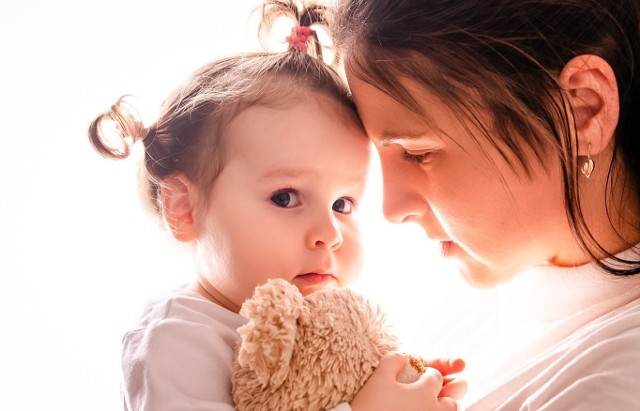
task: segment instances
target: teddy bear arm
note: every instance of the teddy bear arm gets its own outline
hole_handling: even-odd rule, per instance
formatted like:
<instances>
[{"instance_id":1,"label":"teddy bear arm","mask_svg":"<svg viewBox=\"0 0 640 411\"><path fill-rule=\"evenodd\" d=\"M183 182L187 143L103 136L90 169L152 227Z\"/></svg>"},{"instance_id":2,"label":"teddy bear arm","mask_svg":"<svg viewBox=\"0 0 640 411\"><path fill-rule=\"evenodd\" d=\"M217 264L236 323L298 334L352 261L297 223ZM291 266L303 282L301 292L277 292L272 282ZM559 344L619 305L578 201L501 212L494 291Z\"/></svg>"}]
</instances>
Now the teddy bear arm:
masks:
<instances>
[{"instance_id":1,"label":"teddy bear arm","mask_svg":"<svg viewBox=\"0 0 640 411\"><path fill-rule=\"evenodd\" d=\"M424 373L425 369L425 364L424 360L418 357L411 355L406 355L408 359L407 363L403 369L398 376L397 381L403 383L412 383L418 380L420 376Z\"/></svg>"}]
</instances>

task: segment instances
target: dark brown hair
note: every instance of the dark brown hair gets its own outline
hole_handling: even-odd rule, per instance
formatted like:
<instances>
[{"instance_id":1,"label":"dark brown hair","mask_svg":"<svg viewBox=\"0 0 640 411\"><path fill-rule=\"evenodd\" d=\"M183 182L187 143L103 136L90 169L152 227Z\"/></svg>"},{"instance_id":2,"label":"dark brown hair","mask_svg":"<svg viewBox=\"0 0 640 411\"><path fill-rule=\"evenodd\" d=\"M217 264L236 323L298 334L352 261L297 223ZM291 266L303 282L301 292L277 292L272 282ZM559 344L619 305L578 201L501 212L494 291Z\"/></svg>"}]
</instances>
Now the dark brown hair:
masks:
<instances>
[{"instance_id":1,"label":"dark brown hair","mask_svg":"<svg viewBox=\"0 0 640 411\"><path fill-rule=\"evenodd\" d=\"M621 275L640 273L640 261L615 258L602 247L588 230L581 211L577 185L578 177L577 140L566 107L566 96L557 83L557 76L570 59L581 54L595 54L606 60L614 71L619 89L620 117L615 133L614 157L609 167L607 184L611 184L617 170L624 169L628 177L625 186L640 203L640 9L639 0L340 0L332 31L338 49L348 52L346 63L355 75L374 85L410 109L422 115L412 95L396 80L401 77L411 78L429 90L483 131L509 162L508 151L514 154L518 160L512 167L530 175L530 167L523 153L524 146L533 148L541 162L544 154L552 153L561 161L567 215L578 240L594 261L611 273ZM482 124L478 119L481 111L492 114L492 124ZM596 255L612 257L613 264L597 260ZM469 99L469 89L478 97Z\"/></svg>"},{"instance_id":2,"label":"dark brown hair","mask_svg":"<svg viewBox=\"0 0 640 411\"><path fill-rule=\"evenodd\" d=\"M337 100L356 118L354 105L343 80L333 68L323 62L320 55L316 56L294 49L287 52L272 53L268 52L240 54L212 61L196 71L163 102L158 120L148 127L144 126L125 96L118 100L110 109L93 120L88 129L89 140L98 153L110 159L124 159L130 154L132 145L141 140L144 146L144 164L141 185L141 193L145 202L157 215L161 214L160 188L163 180L179 173L184 174L203 193L207 193L224 165L224 133L226 125L242 110L256 104L285 104L309 91L323 93ZM293 18L295 25L309 27L325 24L328 12L324 7L310 5L299 11L292 1L269 1L264 4L261 31L274 19L284 15ZM310 39L314 51L321 52L319 41L315 37Z\"/></svg>"}]
</instances>

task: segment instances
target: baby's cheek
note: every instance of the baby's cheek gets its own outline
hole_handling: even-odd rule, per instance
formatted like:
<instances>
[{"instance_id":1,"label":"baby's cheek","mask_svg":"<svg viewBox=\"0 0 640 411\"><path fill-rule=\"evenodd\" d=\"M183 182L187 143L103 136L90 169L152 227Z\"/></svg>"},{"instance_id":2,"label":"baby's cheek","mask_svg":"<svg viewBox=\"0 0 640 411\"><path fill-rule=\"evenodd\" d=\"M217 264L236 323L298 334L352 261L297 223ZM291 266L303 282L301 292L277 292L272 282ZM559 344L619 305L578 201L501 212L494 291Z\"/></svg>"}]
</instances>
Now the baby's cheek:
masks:
<instances>
[{"instance_id":1,"label":"baby's cheek","mask_svg":"<svg viewBox=\"0 0 640 411\"><path fill-rule=\"evenodd\" d=\"M356 280L362 270L363 262L363 251L361 242L358 233L352 232L350 238L346 238L342 247L338 253L341 256L338 258L343 281L343 285L350 285Z\"/></svg>"}]
</instances>

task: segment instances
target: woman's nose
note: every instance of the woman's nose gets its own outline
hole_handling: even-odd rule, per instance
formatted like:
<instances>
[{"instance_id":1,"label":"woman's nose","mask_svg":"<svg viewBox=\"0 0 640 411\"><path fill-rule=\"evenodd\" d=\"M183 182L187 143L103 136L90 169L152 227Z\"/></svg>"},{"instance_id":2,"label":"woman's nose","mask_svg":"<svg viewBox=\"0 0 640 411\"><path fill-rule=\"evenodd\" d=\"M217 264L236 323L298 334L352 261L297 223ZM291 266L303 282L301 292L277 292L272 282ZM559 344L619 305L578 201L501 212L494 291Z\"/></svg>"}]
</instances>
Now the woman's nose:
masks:
<instances>
[{"instance_id":1,"label":"woman's nose","mask_svg":"<svg viewBox=\"0 0 640 411\"><path fill-rule=\"evenodd\" d=\"M412 165L397 164L381 158L382 173L383 181L383 214L388 221L395 223L399 223L414 222L419 219L425 214L425 210L428 206L427 201L421 193L420 188L425 182L419 177L406 168Z\"/></svg>"},{"instance_id":2,"label":"woman's nose","mask_svg":"<svg viewBox=\"0 0 640 411\"><path fill-rule=\"evenodd\" d=\"M326 248L332 250L340 248L344 240L340 229L339 222L334 215L332 209L314 219L307 235L307 246L310 248Z\"/></svg>"}]
</instances>

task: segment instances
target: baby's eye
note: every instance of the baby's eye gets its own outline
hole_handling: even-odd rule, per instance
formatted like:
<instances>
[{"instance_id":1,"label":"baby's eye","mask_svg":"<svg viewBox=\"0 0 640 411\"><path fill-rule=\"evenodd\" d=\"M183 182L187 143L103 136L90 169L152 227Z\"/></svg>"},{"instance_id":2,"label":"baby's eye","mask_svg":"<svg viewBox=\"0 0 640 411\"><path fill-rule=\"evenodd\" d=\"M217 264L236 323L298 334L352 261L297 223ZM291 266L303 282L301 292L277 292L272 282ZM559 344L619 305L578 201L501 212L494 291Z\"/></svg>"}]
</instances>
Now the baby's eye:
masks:
<instances>
[{"instance_id":1,"label":"baby's eye","mask_svg":"<svg viewBox=\"0 0 640 411\"><path fill-rule=\"evenodd\" d=\"M332 208L335 211L344 214L348 214L352 213L355 207L355 200L347 198L340 198L333 203Z\"/></svg>"},{"instance_id":2,"label":"baby's eye","mask_svg":"<svg viewBox=\"0 0 640 411\"><path fill-rule=\"evenodd\" d=\"M278 192L271 197L271 201L278 206L284 208L290 208L295 207L300 205L300 202L298 198L298 193L294 190L284 190Z\"/></svg>"}]
</instances>

